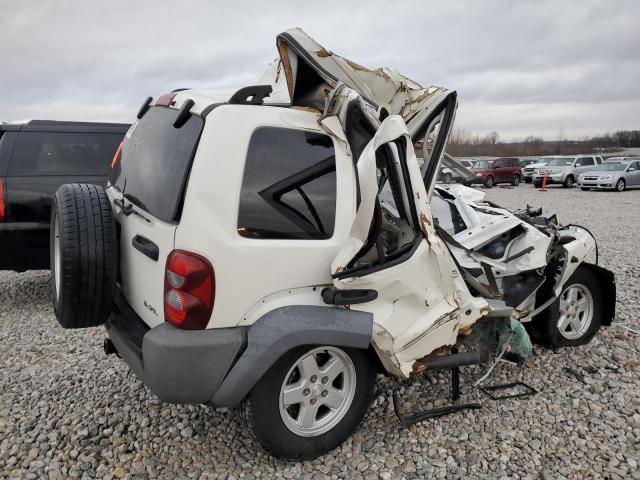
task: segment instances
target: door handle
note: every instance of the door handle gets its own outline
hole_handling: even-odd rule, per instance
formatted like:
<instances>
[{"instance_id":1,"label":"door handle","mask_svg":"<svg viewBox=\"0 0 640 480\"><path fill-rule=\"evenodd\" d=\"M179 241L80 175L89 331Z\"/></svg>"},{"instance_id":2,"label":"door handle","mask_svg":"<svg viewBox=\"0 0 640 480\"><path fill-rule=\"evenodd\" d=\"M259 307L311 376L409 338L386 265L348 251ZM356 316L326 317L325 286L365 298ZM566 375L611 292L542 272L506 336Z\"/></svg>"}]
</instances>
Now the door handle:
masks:
<instances>
[{"instance_id":1,"label":"door handle","mask_svg":"<svg viewBox=\"0 0 640 480\"><path fill-rule=\"evenodd\" d=\"M132 240L132 244L135 249L139 251L152 260L157 261L159 257L159 248L154 242L150 240L145 237L139 235L135 235Z\"/></svg>"},{"instance_id":2,"label":"door handle","mask_svg":"<svg viewBox=\"0 0 640 480\"><path fill-rule=\"evenodd\" d=\"M378 296L378 292L375 290L362 289L342 290L327 288L322 291L322 299L326 304L339 305L348 305L366 303L375 300Z\"/></svg>"}]
</instances>

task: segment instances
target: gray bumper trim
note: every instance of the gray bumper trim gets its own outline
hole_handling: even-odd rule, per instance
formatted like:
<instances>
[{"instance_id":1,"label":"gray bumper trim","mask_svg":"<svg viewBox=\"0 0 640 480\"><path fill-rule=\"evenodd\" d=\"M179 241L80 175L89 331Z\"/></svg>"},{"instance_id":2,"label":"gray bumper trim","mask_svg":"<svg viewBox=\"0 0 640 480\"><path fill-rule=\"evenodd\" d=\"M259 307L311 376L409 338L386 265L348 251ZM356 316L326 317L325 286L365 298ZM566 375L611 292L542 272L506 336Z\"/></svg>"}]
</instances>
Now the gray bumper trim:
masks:
<instances>
[{"instance_id":1,"label":"gray bumper trim","mask_svg":"<svg viewBox=\"0 0 640 480\"><path fill-rule=\"evenodd\" d=\"M134 372L153 393L163 400L172 403L186 403L193 404L209 402L218 387L246 344L246 328L226 328L191 331L179 329L168 323L164 323L147 331L142 338L141 348L132 337L126 322L142 322L139 317L123 316L121 312L114 312L105 325L109 335L120 355Z\"/></svg>"},{"instance_id":2,"label":"gray bumper trim","mask_svg":"<svg viewBox=\"0 0 640 480\"><path fill-rule=\"evenodd\" d=\"M262 317L247 330L247 348L235 364L222 383L210 402L214 406L234 406L240 402L273 364L285 353L293 348L304 345L331 345L366 349L370 345L373 326L373 315L369 313L332 307L312 306L287 306L271 311Z\"/></svg>"}]
</instances>

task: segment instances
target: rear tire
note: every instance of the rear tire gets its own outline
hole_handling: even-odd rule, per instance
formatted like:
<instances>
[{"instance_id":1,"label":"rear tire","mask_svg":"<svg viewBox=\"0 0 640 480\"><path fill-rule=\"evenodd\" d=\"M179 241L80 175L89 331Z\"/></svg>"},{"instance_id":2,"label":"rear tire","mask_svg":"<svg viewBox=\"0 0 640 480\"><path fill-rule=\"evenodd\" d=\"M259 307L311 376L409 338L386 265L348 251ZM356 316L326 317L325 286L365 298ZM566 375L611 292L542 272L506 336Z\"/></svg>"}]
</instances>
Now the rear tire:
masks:
<instances>
[{"instance_id":1,"label":"rear tire","mask_svg":"<svg viewBox=\"0 0 640 480\"><path fill-rule=\"evenodd\" d=\"M335 448L347 439L357 428L370 404L375 379L376 369L368 351L350 348L304 346L292 350L279 359L254 387L249 397L249 416L254 434L265 450L275 457L293 459L312 459ZM343 373L325 382L322 368L336 358ZM337 402L335 408L325 406L326 399L335 398L334 393L336 389L344 395L343 403ZM310 365L309 372L305 372L298 367ZM295 399L291 396L285 401L285 390L290 395L297 394ZM316 363L303 363L303 359L312 360ZM309 415L302 414L309 408ZM327 363L321 362L328 356Z\"/></svg>"},{"instance_id":2,"label":"rear tire","mask_svg":"<svg viewBox=\"0 0 640 480\"><path fill-rule=\"evenodd\" d=\"M58 189L54 197L52 214L50 250L51 256L51 281L54 309L57 319L64 328L81 328L97 326L105 322L111 310L115 294L117 269L117 251L115 225L109 200L103 188L99 186L87 184L65 184Z\"/></svg>"}]
</instances>

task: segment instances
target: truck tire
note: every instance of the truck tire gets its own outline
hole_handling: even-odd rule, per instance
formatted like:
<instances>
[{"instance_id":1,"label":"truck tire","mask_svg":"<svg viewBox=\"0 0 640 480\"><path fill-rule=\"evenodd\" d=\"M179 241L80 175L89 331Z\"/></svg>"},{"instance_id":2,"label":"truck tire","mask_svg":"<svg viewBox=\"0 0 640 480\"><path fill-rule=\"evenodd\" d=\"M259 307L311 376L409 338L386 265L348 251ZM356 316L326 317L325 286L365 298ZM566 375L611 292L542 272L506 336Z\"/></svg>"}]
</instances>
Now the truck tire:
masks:
<instances>
[{"instance_id":1,"label":"truck tire","mask_svg":"<svg viewBox=\"0 0 640 480\"><path fill-rule=\"evenodd\" d=\"M556 301L534 318L531 327L532 338L535 342L553 349L562 347L583 345L590 342L602 325L603 309L602 291L598 278L587 268L580 265L563 286L561 293Z\"/></svg>"},{"instance_id":2,"label":"truck tire","mask_svg":"<svg viewBox=\"0 0 640 480\"><path fill-rule=\"evenodd\" d=\"M304 346L292 350L279 359L256 385L249 396L248 413L251 426L255 436L264 449L275 457L293 459L312 459L340 445L355 431L370 404L376 372L376 367L368 351L358 349L327 346Z\"/></svg>"},{"instance_id":3,"label":"truck tire","mask_svg":"<svg viewBox=\"0 0 640 480\"><path fill-rule=\"evenodd\" d=\"M65 184L58 189L54 197L51 224L50 251L51 257L51 283L55 315L61 325L65 328L83 328L101 325L105 322L111 310L115 294L117 270L117 245L115 225L109 200L103 188L99 186L87 184Z\"/></svg>"}]
</instances>

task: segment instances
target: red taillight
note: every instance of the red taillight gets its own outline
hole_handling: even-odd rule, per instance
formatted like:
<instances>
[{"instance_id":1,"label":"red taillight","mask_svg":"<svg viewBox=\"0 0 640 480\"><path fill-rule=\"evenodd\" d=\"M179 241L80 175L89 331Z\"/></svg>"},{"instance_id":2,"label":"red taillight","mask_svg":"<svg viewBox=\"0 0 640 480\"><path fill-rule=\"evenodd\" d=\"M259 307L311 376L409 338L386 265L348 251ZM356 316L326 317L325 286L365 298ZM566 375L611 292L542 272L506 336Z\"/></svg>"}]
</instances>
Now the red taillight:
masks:
<instances>
[{"instance_id":1,"label":"red taillight","mask_svg":"<svg viewBox=\"0 0 640 480\"><path fill-rule=\"evenodd\" d=\"M5 213L4 192L4 180L1 176L0 179L0 221L4 220L5 218Z\"/></svg>"},{"instance_id":2,"label":"red taillight","mask_svg":"<svg viewBox=\"0 0 640 480\"><path fill-rule=\"evenodd\" d=\"M213 268L206 259L196 254L180 250L173 250L167 258L164 286L164 309L166 321L180 328L193 330L205 328L211 315L215 296L215 280Z\"/></svg>"}]
</instances>

